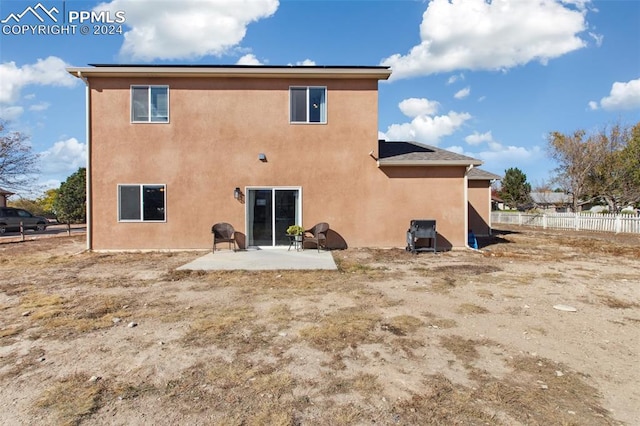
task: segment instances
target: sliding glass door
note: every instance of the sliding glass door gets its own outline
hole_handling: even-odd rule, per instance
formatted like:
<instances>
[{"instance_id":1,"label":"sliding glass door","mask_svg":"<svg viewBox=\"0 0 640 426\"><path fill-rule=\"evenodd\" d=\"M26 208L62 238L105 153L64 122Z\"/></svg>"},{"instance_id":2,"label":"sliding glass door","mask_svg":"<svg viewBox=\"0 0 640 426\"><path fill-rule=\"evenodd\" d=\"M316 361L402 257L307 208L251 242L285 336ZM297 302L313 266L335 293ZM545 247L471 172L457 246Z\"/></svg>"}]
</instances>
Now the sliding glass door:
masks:
<instances>
[{"instance_id":1,"label":"sliding glass door","mask_svg":"<svg viewBox=\"0 0 640 426\"><path fill-rule=\"evenodd\" d=\"M247 237L249 246L266 246L289 245L289 239L286 234L286 230L290 225L301 224L301 200L299 188L247 188Z\"/></svg>"}]
</instances>

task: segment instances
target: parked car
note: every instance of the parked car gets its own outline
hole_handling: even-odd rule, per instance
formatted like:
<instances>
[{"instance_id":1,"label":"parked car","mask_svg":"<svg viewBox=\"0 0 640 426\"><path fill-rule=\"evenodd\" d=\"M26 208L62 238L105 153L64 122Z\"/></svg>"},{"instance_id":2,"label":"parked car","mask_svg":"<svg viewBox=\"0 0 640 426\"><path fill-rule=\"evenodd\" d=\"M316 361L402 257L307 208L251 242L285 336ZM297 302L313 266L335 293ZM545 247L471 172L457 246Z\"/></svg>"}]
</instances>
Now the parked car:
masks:
<instances>
[{"instance_id":1,"label":"parked car","mask_svg":"<svg viewBox=\"0 0 640 426\"><path fill-rule=\"evenodd\" d=\"M20 231L20 224L22 223L25 229L32 229L35 231L45 231L48 223L46 218L34 215L23 209L8 207L0 207L0 235L1 235L9 231Z\"/></svg>"}]
</instances>

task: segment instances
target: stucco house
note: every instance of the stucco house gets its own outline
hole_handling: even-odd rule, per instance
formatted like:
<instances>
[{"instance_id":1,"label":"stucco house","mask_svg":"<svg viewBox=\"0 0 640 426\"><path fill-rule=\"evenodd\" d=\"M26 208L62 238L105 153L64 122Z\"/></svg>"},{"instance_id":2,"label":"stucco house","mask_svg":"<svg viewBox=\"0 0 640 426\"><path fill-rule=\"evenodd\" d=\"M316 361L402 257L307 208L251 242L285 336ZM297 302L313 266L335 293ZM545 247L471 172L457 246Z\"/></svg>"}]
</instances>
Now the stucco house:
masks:
<instances>
[{"instance_id":1,"label":"stucco house","mask_svg":"<svg viewBox=\"0 0 640 426\"><path fill-rule=\"evenodd\" d=\"M15 194L11 192L0 188L0 207L6 207L7 205L7 198L12 195L14 195Z\"/></svg>"},{"instance_id":2,"label":"stucco house","mask_svg":"<svg viewBox=\"0 0 640 426\"><path fill-rule=\"evenodd\" d=\"M285 229L294 223L309 228L320 221L330 223L329 247L405 247L407 225L413 219L436 219L440 249L465 247L470 220L482 222L490 230L490 190L486 190L490 175L476 181L470 171L481 164L480 160L412 142L378 141L378 81L388 79L392 70L379 66L286 66L93 65L66 69L86 83L88 222L88 248L96 250L177 249L204 249L212 247L211 226L219 221L233 224L242 247L288 245ZM487 192L482 196L478 184Z\"/></svg>"},{"instance_id":3,"label":"stucco house","mask_svg":"<svg viewBox=\"0 0 640 426\"><path fill-rule=\"evenodd\" d=\"M502 178L500 176L478 168L473 168L467 173L468 185L468 196L469 200L468 227L473 231L476 236L487 236L491 235L491 215L493 198L491 191L491 183Z\"/></svg>"},{"instance_id":4,"label":"stucco house","mask_svg":"<svg viewBox=\"0 0 640 426\"><path fill-rule=\"evenodd\" d=\"M572 195L562 192L543 191L545 192L531 192L530 196L535 208L548 212L568 212L571 210L572 202Z\"/></svg>"}]
</instances>

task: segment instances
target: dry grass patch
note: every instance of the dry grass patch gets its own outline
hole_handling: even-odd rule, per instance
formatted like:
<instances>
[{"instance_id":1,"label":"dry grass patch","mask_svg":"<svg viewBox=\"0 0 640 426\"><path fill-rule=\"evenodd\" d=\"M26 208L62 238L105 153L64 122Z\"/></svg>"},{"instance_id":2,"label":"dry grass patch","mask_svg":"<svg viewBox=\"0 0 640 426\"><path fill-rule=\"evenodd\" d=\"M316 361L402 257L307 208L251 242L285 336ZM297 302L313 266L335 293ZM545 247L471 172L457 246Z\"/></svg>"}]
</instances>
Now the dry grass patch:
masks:
<instances>
[{"instance_id":1,"label":"dry grass patch","mask_svg":"<svg viewBox=\"0 0 640 426\"><path fill-rule=\"evenodd\" d=\"M477 276L483 274L488 274L502 271L502 268L488 264L452 264L448 265L444 265L427 268L426 273L430 275L435 273L438 274L443 274L448 276L455 275Z\"/></svg>"},{"instance_id":2,"label":"dry grass patch","mask_svg":"<svg viewBox=\"0 0 640 426\"><path fill-rule=\"evenodd\" d=\"M476 291L476 294L480 297L487 299L490 299L494 297L493 291L492 293L491 291L484 289L480 289Z\"/></svg>"},{"instance_id":3,"label":"dry grass patch","mask_svg":"<svg viewBox=\"0 0 640 426\"><path fill-rule=\"evenodd\" d=\"M411 398L401 400L395 403L393 410L393 423L409 425L473 425L496 424L496 418L485 411L482 402L473 397L467 388L454 384L448 379L442 375L433 375L424 380L425 392L413 394Z\"/></svg>"},{"instance_id":4,"label":"dry grass patch","mask_svg":"<svg viewBox=\"0 0 640 426\"><path fill-rule=\"evenodd\" d=\"M324 373L322 380L323 386L321 393L325 395L348 394L354 392L358 392L363 396L369 398L376 396L383 390L383 386L379 382L377 377L372 374L366 373L357 373L352 376L347 376L341 373L337 375L336 373Z\"/></svg>"},{"instance_id":5,"label":"dry grass patch","mask_svg":"<svg viewBox=\"0 0 640 426\"><path fill-rule=\"evenodd\" d=\"M607 411L600 406L598 392L592 387L585 383L582 377L570 371L563 365L549 360L525 356L518 356L507 361L514 372L505 379L500 380L486 375L480 379L474 395L496 409L525 424L560 424L567 425L590 424L614 424Z\"/></svg>"},{"instance_id":6,"label":"dry grass patch","mask_svg":"<svg viewBox=\"0 0 640 426\"><path fill-rule=\"evenodd\" d=\"M456 321L452 319L441 318L437 318L429 321L429 325L435 328L447 329L457 327L458 325Z\"/></svg>"},{"instance_id":7,"label":"dry grass patch","mask_svg":"<svg viewBox=\"0 0 640 426\"><path fill-rule=\"evenodd\" d=\"M485 314L490 312L489 310L484 307L477 305L469 303L463 303L457 308L456 312L463 315L474 314Z\"/></svg>"},{"instance_id":8,"label":"dry grass patch","mask_svg":"<svg viewBox=\"0 0 640 426\"><path fill-rule=\"evenodd\" d=\"M454 354L457 358L466 363L470 363L478 358L479 354L476 348L477 345L482 344L482 342L464 338L456 335L450 336L442 336L440 339L440 345Z\"/></svg>"},{"instance_id":9,"label":"dry grass patch","mask_svg":"<svg viewBox=\"0 0 640 426\"><path fill-rule=\"evenodd\" d=\"M106 389L100 381L90 381L88 375L79 373L66 377L52 387L44 391L42 395L36 404L36 408L44 410L54 416L59 424L64 425L77 425L81 423L83 419L88 417L100 407L100 399Z\"/></svg>"},{"instance_id":10,"label":"dry grass patch","mask_svg":"<svg viewBox=\"0 0 640 426\"><path fill-rule=\"evenodd\" d=\"M441 328L445 329L452 328L457 326L457 322L453 319L441 318L438 317L434 314L430 312L426 311L421 314L428 319L426 322L427 325L434 328Z\"/></svg>"},{"instance_id":11,"label":"dry grass patch","mask_svg":"<svg viewBox=\"0 0 640 426\"><path fill-rule=\"evenodd\" d=\"M443 277L435 278L432 283L430 289L437 293L441 293L445 294L449 292L455 288L458 281L454 277L450 276L445 276Z\"/></svg>"},{"instance_id":12,"label":"dry grass patch","mask_svg":"<svg viewBox=\"0 0 640 426\"><path fill-rule=\"evenodd\" d=\"M381 320L380 316L366 311L362 308L345 308L325 316L318 325L307 327L300 330L300 336L309 342L313 346L321 350L328 351L339 351L348 347L355 348L360 344L365 343L371 343L379 340L374 334L375 327Z\"/></svg>"},{"instance_id":13,"label":"dry grass patch","mask_svg":"<svg viewBox=\"0 0 640 426\"><path fill-rule=\"evenodd\" d=\"M63 335L67 336L73 332L81 333L113 326L113 319L117 317L123 319L131 314L123 307L127 306L128 300L106 295L77 297L70 299L54 294L46 294L35 292L26 295L21 299L20 308L31 312L28 318L36 321L49 332L50 337Z\"/></svg>"},{"instance_id":14,"label":"dry grass patch","mask_svg":"<svg viewBox=\"0 0 640 426\"><path fill-rule=\"evenodd\" d=\"M11 325L7 326L3 326L3 327L0 331L0 339L7 337L11 337L19 334L25 329L20 325Z\"/></svg>"},{"instance_id":15,"label":"dry grass patch","mask_svg":"<svg viewBox=\"0 0 640 426\"><path fill-rule=\"evenodd\" d=\"M294 316L289 306L285 304L279 304L273 306L269 309L268 314L269 322L276 325L280 328L286 327L294 318Z\"/></svg>"},{"instance_id":16,"label":"dry grass patch","mask_svg":"<svg viewBox=\"0 0 640 426\"><path fill-rule=\"evenodd\" d=\"M215 419L212 424L231 425L293 425L295 412L307 404L302 400L294 398L293 391L296 382L290 374L279 370L273 365L264 363L258 364L238 357L232 362L216 358L196 365L183 372L179 379L171 380L166 386L165 397L173 410L184 411L191 414L200 411L205 411Z\"/></svg>"},{"instance_id":17,"label":"dry grass patch","mask_svg":"<svg viewBox=\"0 0 640 426\"><path fill-rule=\"evenodd\" d=\"M630 302L622 300L613 296L607 295L600 295L598 297L601 303L612 309L628 309L633 308L638 306L638 304L634 302Z\"/></svg>"},{"instance_id":18,"label":"dry grass patch","mask_svg":"<svg viewBox=\"0 0 640 426\"><path fill-rule=\"evenodd\" d=\"M22 296L20 303L20 308L26 311L30 311L30 317L36 320L52 318L63 313L64 300L61 296L54 294L48 294L37 292L32 292Z\"/></svg>"},{"instance_id":19,"label":"dry grass patch","mask_svg":"<svg viewBox=\"0 0 640 426\"><path fill-rule=\"evenodd\" d=\"M398 336L406 336L407 334L415 332L416 330L424 325L423 321L415 317L408 315L402 315L393 317L386 321L381 324L381 329L392 333Z\"/></svg>"},{"instance_id":20,"label":"dry grass patch","mask_svg":"<svg viewBox=\"0 0 640 426\"><path fill-rule=\"evenodd\" d=\"M238 306L222 309L216 309L204 310L197 313L197 317L192 323L189 330L182 340L185 344L196 346L220 345L225 347L229 344L233 344L243 340L242 332L246 330L248 334L255 334L256 330L255 320L257 316L252 306Z\"/></svg>"}]
</instances>

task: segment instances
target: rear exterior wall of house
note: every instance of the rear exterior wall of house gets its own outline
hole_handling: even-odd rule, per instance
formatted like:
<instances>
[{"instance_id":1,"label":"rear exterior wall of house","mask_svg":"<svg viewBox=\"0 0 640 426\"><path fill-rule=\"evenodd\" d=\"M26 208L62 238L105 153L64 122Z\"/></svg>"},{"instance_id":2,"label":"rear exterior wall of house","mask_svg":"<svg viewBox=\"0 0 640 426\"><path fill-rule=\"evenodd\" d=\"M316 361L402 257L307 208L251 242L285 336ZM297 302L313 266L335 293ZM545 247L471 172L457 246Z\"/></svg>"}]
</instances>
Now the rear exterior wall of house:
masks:
<instances>
[{"instance_id":1,"label":"rear exterior wall of house","mask_svg":"<svg viewBox=\"0 0 640 426\"><path fill-rule=\"evenodd\" d=\"M248 232L248 192L255 188L295 188L302 200L299 220L306 229L318 222L328 222L336 239L351 247L403 247L410 219L436 219L442 248L461 247L466 243L464 167L379 167L370 152L377 151L378 129L378 79L307 79L204 77L90 77L90 138L91 248L97 250L174 249L204 249L212 247L211 226L217 222L230 222L241 235ZM119 221L119 185L161 185L165 203L164 221ZM169 123L131 123L131 85L161 85L169 87ZM326 124L292 124L289 118L290 86L326 86ZM240 188L243 196L234 199L234 188ZM265 154L266 161L259 160L259 154Z\"/></svg>"}]
</instances>

